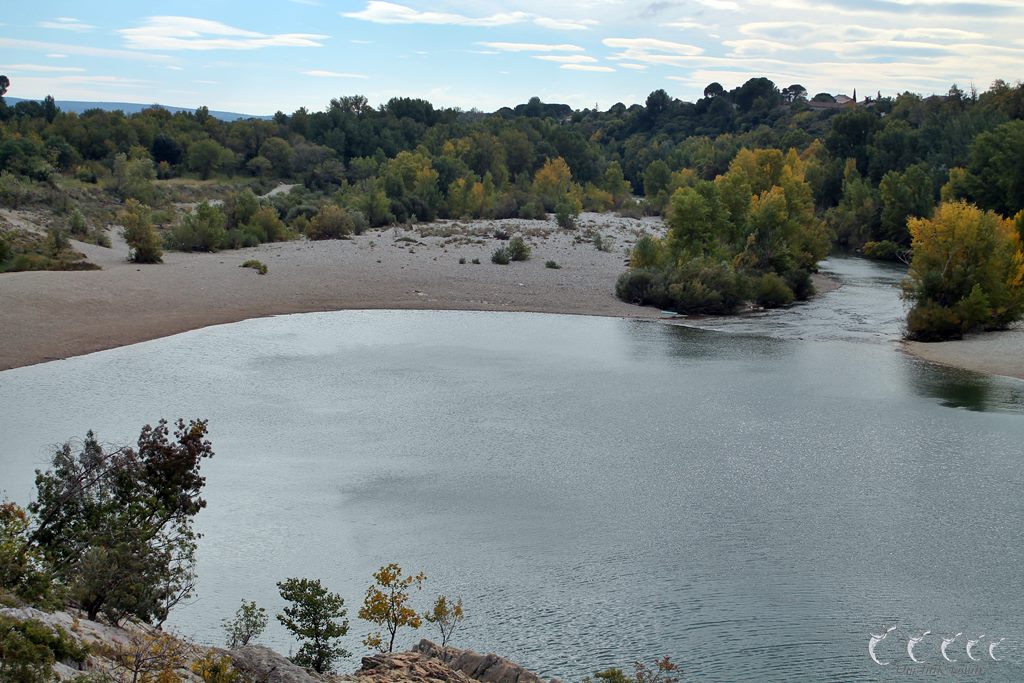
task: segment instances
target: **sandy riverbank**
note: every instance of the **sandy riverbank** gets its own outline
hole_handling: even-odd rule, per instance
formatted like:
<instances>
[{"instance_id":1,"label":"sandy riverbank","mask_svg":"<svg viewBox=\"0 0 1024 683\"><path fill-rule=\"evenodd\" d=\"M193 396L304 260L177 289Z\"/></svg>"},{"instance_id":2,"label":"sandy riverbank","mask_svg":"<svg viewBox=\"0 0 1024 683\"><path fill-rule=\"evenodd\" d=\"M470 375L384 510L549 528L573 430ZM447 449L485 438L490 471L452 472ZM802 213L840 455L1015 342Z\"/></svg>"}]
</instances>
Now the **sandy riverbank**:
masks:
<instances>
[{"instance_id":1,"label":"sandy riverbank","mask_svg":"<svg viewBox=\"0 0 1024 683\"><path fill-rule=\"evenodd\" d=\"M1024 325L1019 325L1006 331L999 331L970 336L962 340L936 343L903 342L903 348L909 353L928 361L965 369L977 372L1024 379Z\"/></svg>"},{"instance_id":2,"label":"sandy riverbank","mask_svg":"<svg viewBox=\"0 0 1024 683\"><path fill-rule=\"evenodd\" d=\"M582 214L576 231L558 230L553 221L444 221L427 225L371 231L350 240L313 242L303 240L211 254L166 253L163 265L136 265L126 262L127 246L114 234L111 250L77 242L74 247L103 269L96 272L27 272L0 274L0 370L117 347L211 325L276 314L349 309L432 309L522 311L636 317L658 317L658 310L628 305L614 297L614 282L625 267L626 251L641 233L662 231L660 219L633 220L606 214ZM503 243L492 235L496 229L522 234L533 249L531 260L503 266L490 263L491 251ZM590 229L612 239L610 251L602 251L582 235ZM269 265L268 275L238 265L253 257ZM545 268L547 259L557 261L561 269Z\"/></svg>"}]
</instances>

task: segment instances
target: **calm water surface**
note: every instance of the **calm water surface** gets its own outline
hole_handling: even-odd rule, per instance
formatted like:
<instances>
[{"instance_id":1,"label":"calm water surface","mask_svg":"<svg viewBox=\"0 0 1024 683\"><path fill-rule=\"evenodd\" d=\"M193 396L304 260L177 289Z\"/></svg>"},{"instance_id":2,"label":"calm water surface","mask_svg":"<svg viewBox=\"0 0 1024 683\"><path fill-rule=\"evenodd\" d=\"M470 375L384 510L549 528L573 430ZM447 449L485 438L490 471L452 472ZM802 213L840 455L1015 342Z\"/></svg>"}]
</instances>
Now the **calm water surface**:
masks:
<instances>
[{"instance_id":1,"label":"calm water surface","mask_svg":"<svg viewBox=\"0 0 1024 683\"><path fill-rule=\"evenodd\" d=\"M616 319L505 313L361 311L276 317L210 328L121 349L0 373L0 488L22 503L32 495L32 469L46 463L51 444L93 428L107 442L125 442L158 417L208 417L217 455L205 468L209 506L197 519L201 532L198 597L172 619L177 630L207 642L221 641L219 623L246 597L278 611L275 582L287 576L316 576L345 597L353 618L349 649L358 652L367 626L353 617L374 568L391 561L428 573L428 591L462 595L469 618L456 644L499 652L544 673L574 680L593 670L668 654L683 665L686 681L895 680L925 676L956 680L1024 680L1024 549L1020 535L1024 517L1024 383L939 368L903 355L896 344L903 308L893 287L900 273L854 259L828 262L845 287L804 306L765 315L700 321L701 329ZM984 659L971 671L941 660L937 634L917 645L918 670L906 656L907 637L927 630L944 636L964 632L948 652L963 663L965 638L986 635L974 652ZM869 634L897 628L877 649L882 668L867 657ZM263 641L287 653L291 641L273 624ZM1001 637L997 658L989 660L986 646Z\"/></svg>"}]
</instances>

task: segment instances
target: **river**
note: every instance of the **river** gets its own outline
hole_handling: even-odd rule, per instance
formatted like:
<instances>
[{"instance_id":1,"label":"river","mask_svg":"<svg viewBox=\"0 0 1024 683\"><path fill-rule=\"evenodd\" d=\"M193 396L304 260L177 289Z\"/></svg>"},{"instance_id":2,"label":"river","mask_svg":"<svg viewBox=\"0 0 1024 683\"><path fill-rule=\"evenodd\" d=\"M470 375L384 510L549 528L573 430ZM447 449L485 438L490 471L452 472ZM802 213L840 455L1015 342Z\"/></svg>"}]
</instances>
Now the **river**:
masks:
<instances>
[{"instance_id":1,"label":"river","mask_svg":"<svg viewBox=\"0 0 1024 683\"><path fill-rule=\"evenodd\" d=\"M198 595L171 618L174 629L202 641L220 643L220 623L245 598L279 611L275 582L289 576L314 576L345 597L352 626L346 645L357 653L368 626L354 617L374 569L389 561L429 576L418 607L440 592L463 597L468 618L454 644L503 654L545 675L575 680L598 669L669 655L682 666L685 681L902 680L910 666L950 680L1024 679L1023 500L1024 382L935 367L900 352L899 271L860 260L835 258L824 264L844 286L807 304L759 315L698 321L699 329L660 322L519 313L360 311L280 316L209 328L109 351L0 373L0 488L20 503L31 497L33 468L44 466L54 443L95 430L102 441L126 443L159 417L207 417L217 456L206 464L208 507L196 518L200 532ZM287 654L292 642L275 622L262 641ZM961 633L947 650L955 665L939 656L941 637ZM931 631L913 651L921 666L907 657L907 639ZM868 654L869 638L896 627L874 650L878 665ZM430 631L399 633L403 648ZM973 649L977 664L967 658L965 641L984 635Z\"/></svg>"}]
</instances>

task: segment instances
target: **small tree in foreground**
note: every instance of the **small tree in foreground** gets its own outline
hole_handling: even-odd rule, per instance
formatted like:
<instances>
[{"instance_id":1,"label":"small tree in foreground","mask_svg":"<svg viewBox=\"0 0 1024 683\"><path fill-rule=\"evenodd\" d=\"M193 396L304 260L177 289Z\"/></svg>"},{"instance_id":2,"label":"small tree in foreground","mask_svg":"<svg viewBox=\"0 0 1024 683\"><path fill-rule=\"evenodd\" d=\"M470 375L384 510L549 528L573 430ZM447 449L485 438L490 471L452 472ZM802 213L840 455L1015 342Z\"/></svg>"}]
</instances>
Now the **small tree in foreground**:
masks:
<instances>
[{"instance_id":1,"label":"small tree in foreground","mask_svg":"<svg viewBox=\"0 0 1024 683\"><path fill-rule=\"evenodd\" d=\"M583 678L583 683L677 683L679 679L679 667L666 656L655 663L654 667L650 667L638 661L634 663L634 674L631 678L622 669L612 668L594 673L593 678L589 677Z\"/></svg>"},{"instance_id":2,"label":"small tree in foreground","mask_svg":"<svg viewBox=\"0 0 1024 683\"><path fill-rule=\"evenodd\" d=\"M297 665L312 669L318 673L332 673L334 661L351 655L335 641L348 633L348 621L344 618L347 612L342 597L325 589L319 580L289 578L277 584L280 594L289 604L276 618L302 643L299 651L289 659Z\"/></svg>"},{"instance_id":3,"label":"small tree in foreground","mask_svg":"<svg viewBox=\"0 0 1024 683\"><path fill-rule=\"evenodd\" d=\"M363 642L366 646L388 652L393 651L395 637L399 628L407 626L417 630L422 622L420 615L408 605L410 588L421 589L426 577L422 572L414 576L403 576L403 571L399 565L392 563L380 568L374 575L375 583L369 587L363 604L358 614L359 618L373 623L387 631L388 639L386 649L381 631L369 634Z\"/></svg>"},{"instance_id":4,"label":"small tree in foreground","mask_svg":"<svg viewBox=\"0 0 1024 683\"><path fill-rule=\"evenodd\" d=\"M247 602L243 600L233 619L225 619L222 623L227 635L226 646L231 649L244 646L264 632L268 622L268 617L265 609L256 605L255 601Z\"/></svg>"},{"instance_id":5,"label":"small tree in foreground","mask_svg":"<svg viewBox=\"0 0 1024 683\"><path fill-rule=\"evenodd\" d=\"M464 617L461 597L450 603L445 595L439 595L430 612L423 616L426 620L437 627L441 635L441 646L445 647L454 632L461 624Z\"/></svg>"}]
</instances>

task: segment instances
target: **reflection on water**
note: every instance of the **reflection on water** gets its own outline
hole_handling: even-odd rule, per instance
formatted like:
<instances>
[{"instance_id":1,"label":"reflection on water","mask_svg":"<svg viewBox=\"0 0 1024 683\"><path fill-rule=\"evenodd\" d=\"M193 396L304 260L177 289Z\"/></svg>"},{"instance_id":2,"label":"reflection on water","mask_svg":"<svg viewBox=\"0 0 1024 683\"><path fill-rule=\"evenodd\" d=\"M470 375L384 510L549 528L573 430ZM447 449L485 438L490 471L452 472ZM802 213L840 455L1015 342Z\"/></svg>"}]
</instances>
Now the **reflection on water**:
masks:
<instances>
[{"instance_id":1,"label":"reflection on water","mask_svg":"<svg viewBox=\"0 0 1024 683\"><path fill-rule=\"evenodd\" d=\"M271 318L212 328L102 353L0 373L0 483L11 497L24 501L51 442L95 429L104 441L129 441L144 422L177 415L208 417L217 456L205 466L209 507L200 516L199 588L196 602L173 615L174 627L207 642L220 641L220 623L244 597L277 611L276 580L313 575L345 596L352 615L374 569L389 560L429 574L429 591L463 596L469 619L456 644L502 653L546 674L575 680L596 669L669 655L681 662L689 681L894 680L895 666L881 669L866 656L869 634L899 624L879 652L896 663L909 634L967 632L1005 638L1002 663L988 662L972 680L1021 680L1024 652L1020 484L1024 478L1021 382L994 380L929 365L898 352L892 326L851 314L895 277L868 264L836 263L843 285L829 330L808 317L828 299L738 323L728 333L617 319L494 313L357 311ZM286 653L292 643L274 623L264 641ZM358 653L367 626L354 619L348 647ZM934 665L938 642L924 641L916 651Z\"/></svg>"}]
</instances>

